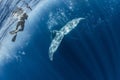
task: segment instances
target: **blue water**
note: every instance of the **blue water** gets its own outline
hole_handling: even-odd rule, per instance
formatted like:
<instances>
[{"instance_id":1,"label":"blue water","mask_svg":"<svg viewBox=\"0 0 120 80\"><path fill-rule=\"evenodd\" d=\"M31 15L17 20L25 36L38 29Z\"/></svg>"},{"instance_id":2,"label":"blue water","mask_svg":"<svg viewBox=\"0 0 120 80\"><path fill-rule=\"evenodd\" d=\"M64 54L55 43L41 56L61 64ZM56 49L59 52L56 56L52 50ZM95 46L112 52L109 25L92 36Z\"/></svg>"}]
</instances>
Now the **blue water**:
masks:
<instances>
[{"instance_id":1,"label":"blue water","mask_svg":"<svg viewBox=\"0 0 120 80\"><path fill-rule=\"evenodd\" d=\"M91 0L87 2L84 0L74 0L75 4L74 10L73 11L69 10L67 6L63 3L63 0L62 0L57 3L50 6L49 8L38 11L32 18L34 20L30 26L34 26L34 33L29 41L30 43L28 46L23 49L27 54L24 56L22 56L22 61L18 62L15 60L5 65L4 70L4 75L0 77L1 79L2 80L120 80L120 75L119 77L120 71L120 40L119 36L120 32L120 4L119 0ZM74 18L81 17L87 18L79 24L77 28L76 28L69 34L64 38L54 57L54 61L50 62L48 55L48 49L51 41L50 37L50 33L48 29L47 20L48 22L48 16L51 11L55 13L56 12L57 12L59 8L64 10L67 16L68 20L66 20L66 22L61 23L58 24L60 25L55 26L56 30L60 28L66 24L67 21L69 21Z\"/></svg>"}]
</instances>

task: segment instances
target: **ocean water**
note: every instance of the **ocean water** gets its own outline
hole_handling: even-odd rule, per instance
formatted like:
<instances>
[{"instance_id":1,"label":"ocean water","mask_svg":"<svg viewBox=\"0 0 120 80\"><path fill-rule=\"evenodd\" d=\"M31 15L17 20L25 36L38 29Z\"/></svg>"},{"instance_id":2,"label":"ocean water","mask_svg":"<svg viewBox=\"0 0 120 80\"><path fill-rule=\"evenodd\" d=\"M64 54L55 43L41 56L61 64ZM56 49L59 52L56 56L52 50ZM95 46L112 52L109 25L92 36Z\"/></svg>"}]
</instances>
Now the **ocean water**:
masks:
<instances>
[{"instance_id":1,"label":"ocean water","mask_svg":"<svg viewBox=\"0 0 120 80\"><path fill-rule=\"evenodd\" d=\"M120 80L119 74L120 74L120 41L119 35L120 33L120 20L119 22L120 14L120 4L119 0L72 0L64 1L66 0L62 0L60 1L56 1L53 3L49 3L45 5L42 9L38 6L35 11L37 12L32 15L32 16L27 24L30 25L25 27L32 27L32 32L28 45L21 49L22 52L23 51L27 54L25 55L20 55L20 59L16 60L14 60L11 62L5 65L3 69L4 73L1 77L1 80ZM54 60L50 62L48 55L48 50L50 45L51 39L51 35L50 30L58 30L64 26L67 22L73 19L78 17L82 17L86 19L85 20L80 22L78 26L72 31L67 35L64 38L60 46L56 52L54 56ZM18 49L18 53L19 51L20 49Z\"/></svg>"}]
</instances>

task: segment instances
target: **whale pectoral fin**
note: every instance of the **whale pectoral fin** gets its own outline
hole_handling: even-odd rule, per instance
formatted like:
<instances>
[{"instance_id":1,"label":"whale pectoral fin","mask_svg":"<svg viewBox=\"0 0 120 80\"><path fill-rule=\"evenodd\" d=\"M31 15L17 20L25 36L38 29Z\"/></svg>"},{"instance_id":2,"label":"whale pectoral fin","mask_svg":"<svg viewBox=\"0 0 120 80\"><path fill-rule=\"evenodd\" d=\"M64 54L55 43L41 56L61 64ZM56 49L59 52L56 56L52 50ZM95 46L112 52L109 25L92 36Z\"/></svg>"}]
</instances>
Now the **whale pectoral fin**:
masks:
<instances>
[{"instance_id":1,"label":"whale pectoral fin","mask_svg":"<svg viewBox=\"0 0 120 80\"><path fill-rule=\"evenodd\" d=\"M55 36L55 38L53 39L49 48L49 57L51 61L53 61L53 57L55 52L56 52L62 41L64 37L64 35L58 35L60 36Z\"/></svg>"}]
</instances>

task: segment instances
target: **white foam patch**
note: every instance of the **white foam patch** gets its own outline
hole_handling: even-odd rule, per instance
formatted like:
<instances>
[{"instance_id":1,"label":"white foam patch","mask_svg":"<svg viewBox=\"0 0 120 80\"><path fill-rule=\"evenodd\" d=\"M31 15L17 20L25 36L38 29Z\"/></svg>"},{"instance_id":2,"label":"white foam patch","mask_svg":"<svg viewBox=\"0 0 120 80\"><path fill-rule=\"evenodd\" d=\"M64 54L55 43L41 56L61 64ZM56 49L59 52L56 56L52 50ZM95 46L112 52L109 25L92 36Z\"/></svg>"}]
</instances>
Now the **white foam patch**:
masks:
<instances>
[{"instance_id":1,"label":"white foam patch","mask_svg":"<svg viewBox=\"0 0 120 80\"><path fill-rule=\"evenodd\" d=\"M4 40L2 42L0 45L0 65L2 65L4 63L9 61L13 55L13 51L15 53L14 49L12 48L16 47L12 44L14 43L11 43L11 39L10 36L6 36L8 37Z\"/></svg>"}]
</instances>

